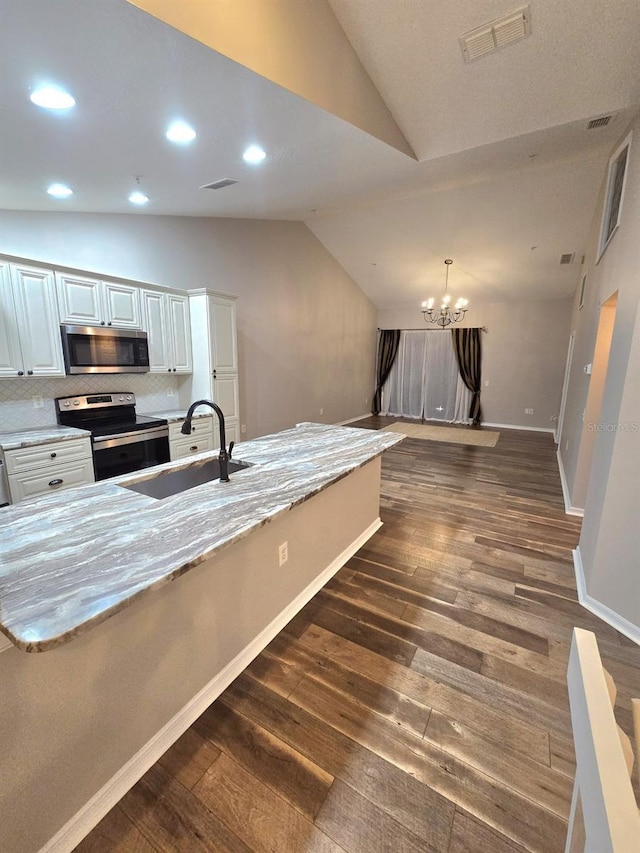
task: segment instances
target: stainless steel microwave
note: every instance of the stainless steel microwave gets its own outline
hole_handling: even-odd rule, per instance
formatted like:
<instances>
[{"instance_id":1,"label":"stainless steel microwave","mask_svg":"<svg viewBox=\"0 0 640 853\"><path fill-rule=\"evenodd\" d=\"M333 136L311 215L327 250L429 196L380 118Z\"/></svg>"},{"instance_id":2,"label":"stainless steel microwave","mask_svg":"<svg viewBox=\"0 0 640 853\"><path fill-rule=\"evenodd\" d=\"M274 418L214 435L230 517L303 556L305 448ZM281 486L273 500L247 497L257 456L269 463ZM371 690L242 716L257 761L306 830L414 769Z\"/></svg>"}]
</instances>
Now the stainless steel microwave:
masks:
<instances>
[{"instance_id":1,"label":"stainless steel microwave","mask_svg":"<svg viewBox=\"0 0 640 853\"><path fill-rule=\"evenodd\" d=\"M62 325L61 331L66 373L70 375L76 374L141 373L149 371L149 357L147 333L143 331L110 327L101 327Z\"/></svg>"}]
</instances>

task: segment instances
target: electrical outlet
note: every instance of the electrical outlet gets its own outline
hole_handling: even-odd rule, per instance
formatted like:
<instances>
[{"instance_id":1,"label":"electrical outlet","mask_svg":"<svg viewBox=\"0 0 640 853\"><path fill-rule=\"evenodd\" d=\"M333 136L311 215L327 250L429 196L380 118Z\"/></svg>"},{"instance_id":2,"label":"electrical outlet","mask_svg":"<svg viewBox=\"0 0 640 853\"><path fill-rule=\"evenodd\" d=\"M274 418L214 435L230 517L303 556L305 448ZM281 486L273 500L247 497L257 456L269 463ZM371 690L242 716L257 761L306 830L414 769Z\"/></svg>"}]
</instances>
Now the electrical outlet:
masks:
<instances>
[{"instance_id":1,"label":"electrical outlet","mask_svg":"<svg viewBox=\"0 0 640 853\"><path fill-rule=\"evenodd\" d=\"M322 408L320 408L319 412L321 416L323 415L324 411L324 409Z\"/></svg>"},{"instance_id":2,"label":"electrical outlet","mask_svg":"<svg viewBox=\"0 0 640 853\"><path fill-rule=\"evenodd\" d=\"M177 396L176 395L176 391L173 387L169 387L166 392L166 396L171 397Z\"/></svg>"},{"instance_id":3,"label":"electrical outlet","mask_svg":"<svg viewBox=\"0 0 640 853\"><path fill-rule=\"evenodd\" d=\"M365 406L368 405L368 398L365 398L364 403Z\"/></svg>"},{"instance_id":4,"label":"electrical outlet","mask_svg":"<svg viewBox=\"0 0 640 853\"><path fill-rule=\"evenodd\" d=\"M32 396L33 407L36 409L43 408L44 404L44 401L42 396Z\"/></svg>"},{"instance_id":5,"label":"electrical outlet","mask_svg":"<svg viewBox=\"0 0 640 853\"><path fill-rule=\"evenodd\" d=\"M241 433L242 435L246 434L246 424L241 424Z\"/></svg>"},{"instance_id":6,"label":"electrical outlet","mask_svg":"<svg viewBox=\"0 0 640 853\"><path fill-rule=\"evenodd\" d=\"M568 451L569 449L569 439L567 439L565 443L565 450Z\"/></svg>"},{"instance_id":7,"label":"electrical outlet","mask_svg":"<svg viewBox=\"0 0 640 853\"><path fill-rule=\"evenodd\" d=\"M286 541L279 545L278 551L279 565L280 566L284 565L288 559L288 541Z\"/></svg>"},{"instance_id":8,"label":"electrical outlet","mask_svg":"<svg viewBox=\"0 0 640 853\"><path fill-rule=\"evenodd\" d=\"M484 386L487 387L490 385L490 379L489 381L488 379L484 381Z\"/></svg>"},{"instance_id":9,"label":"electrical outlet","mask_svg":"<svg viewBox=\"0 0 640 853\"><path fill-rule=\"evenodd\" d=\"M532 415L534 412L533 408L525 408L524 411L524 413L528 415Z\"/></svg>"}]
</instances>

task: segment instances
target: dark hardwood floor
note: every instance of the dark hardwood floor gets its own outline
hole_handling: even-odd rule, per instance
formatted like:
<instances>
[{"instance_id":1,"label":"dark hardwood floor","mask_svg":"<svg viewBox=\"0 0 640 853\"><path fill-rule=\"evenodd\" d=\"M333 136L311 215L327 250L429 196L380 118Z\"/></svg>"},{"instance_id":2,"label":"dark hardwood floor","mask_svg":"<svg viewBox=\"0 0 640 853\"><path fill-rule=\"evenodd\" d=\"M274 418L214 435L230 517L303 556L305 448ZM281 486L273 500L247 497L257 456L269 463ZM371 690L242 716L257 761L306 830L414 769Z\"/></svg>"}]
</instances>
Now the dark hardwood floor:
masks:
<instances>
[{"instance_id":1,"label":"dark hardwood floor","mask_svg":"<svg viewBox=\"0 0 640 853\"><path fill-rule=\"evenodd\" d=\"M631 736L630 696L640 694L640 649L577 603L571 552L579 538L580 520L565 515L552 435L503 430L495 449L408 439L384 456L381 513L384 526L287 627L83 841L77 852L151 853L155 851L247 851L301 853L308 851L498 853L562 851L575 769L565 679L573 625L595 631L604 662L619 686L615 715ZM396 419L371 417L354 425L375 429Z\"/></svg>"}]
</instances>

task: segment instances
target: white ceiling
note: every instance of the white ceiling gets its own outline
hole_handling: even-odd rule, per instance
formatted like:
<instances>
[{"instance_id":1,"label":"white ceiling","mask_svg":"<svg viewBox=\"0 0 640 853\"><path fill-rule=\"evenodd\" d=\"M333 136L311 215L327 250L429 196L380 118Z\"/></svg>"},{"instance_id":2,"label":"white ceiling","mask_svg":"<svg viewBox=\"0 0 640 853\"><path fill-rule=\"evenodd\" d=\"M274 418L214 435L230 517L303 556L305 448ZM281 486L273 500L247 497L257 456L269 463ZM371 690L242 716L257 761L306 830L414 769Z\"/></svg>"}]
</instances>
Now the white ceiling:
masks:
<instances>
[{"instance_id":1,"label":"white ceiling","mask_svg":"<svg viewBox=\"0 0 640 853\"><path fill-rule=\"evenodd\" d=\"M457 39L463 32L519 7L509 0L330 0L331 6L372 79L421 162L416 161L172 29L121 0L0 0L0 206L12 209L134 213L126 199L137 173L151 201L143 213L160 214L302 219L378 306L418 303L444 282L444 257L454 258L449 285L472 300L570 296L579 278L579 266L608 152L640 104L640 2L631 0L531 0L532 37L466 66ZM39 111L28 99L29 89L44 78L67 84L78 104L66 117ZM178 149L163 138L166 123L180 114L199 131L193 145ZM259 142L270 155L260 167L246 166L240 155L250 142ZM55 179L73 186L75 196L63 202L50 199L44 189ZM609 112L618 114L610 127L587 132L587 119ZM227 176L241 182L215 193L198 187ZM559 255L576 251L578 263L560 268Z\"/></svg>"}]
</instances>

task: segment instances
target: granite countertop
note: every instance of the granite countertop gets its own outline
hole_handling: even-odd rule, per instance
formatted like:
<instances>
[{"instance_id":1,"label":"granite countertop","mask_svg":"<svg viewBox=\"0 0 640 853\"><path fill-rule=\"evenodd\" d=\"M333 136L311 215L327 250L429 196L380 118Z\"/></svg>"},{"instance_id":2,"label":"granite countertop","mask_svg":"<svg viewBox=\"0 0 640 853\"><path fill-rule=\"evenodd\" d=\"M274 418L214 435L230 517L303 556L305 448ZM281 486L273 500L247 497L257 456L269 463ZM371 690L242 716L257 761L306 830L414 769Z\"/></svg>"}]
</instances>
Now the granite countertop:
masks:
<instances>
[{"instance_id":1,"label":"granite countertop","mask_svg":"<svg viewBox=\"0 0 640 853\"><path fill-rule=\"evenodd\" d=\"M55 425L17 432L0 433L0 449L5 451L48 443L54 443L92 436L89 431L81 429L56 425Z\"/></svg>"},{"instance_id":2,"label":"granite countertop","mask_svg":"<svg viewBox=\"0 0 640 853\"><path fill-rule=\"evenodd\" d=\"M210 482L160 501L119 486L151 478L164 471L184 469L218 454L205 453L180 461L36 499L0 510L0 629L18 648L35 653L55 648L130 605L132 601L174 579L272 519L298 505L404 439L402 435L364 429L302 423L295 428L238 445L234 457L253 466L231 475L230 483Z\"/></svg>"},{"instance_id":3,"label":"granite countertop","mask_svg":"<svg viewBox=\"0 0 640 853\"><path fill-rule=\"evenodd\" d=\"M161 411L145 412L140 414L167 420L169 424L181 422L186 418L187 410L173 410ZM194 419L205 417L212 417L213 413L210 409L208 410L200 408L194 413L193 418Z\"/></svg>"}]
</instances>

